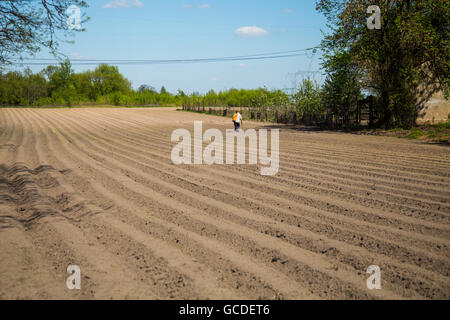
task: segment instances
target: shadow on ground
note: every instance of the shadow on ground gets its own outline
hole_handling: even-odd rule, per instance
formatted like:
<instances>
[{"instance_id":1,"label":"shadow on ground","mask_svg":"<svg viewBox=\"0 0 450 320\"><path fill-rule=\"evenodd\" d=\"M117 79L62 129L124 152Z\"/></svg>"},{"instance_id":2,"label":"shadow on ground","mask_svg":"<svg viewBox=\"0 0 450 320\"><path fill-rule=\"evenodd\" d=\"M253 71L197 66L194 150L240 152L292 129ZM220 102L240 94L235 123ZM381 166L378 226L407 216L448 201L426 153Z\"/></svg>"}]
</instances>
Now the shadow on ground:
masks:
<instances>
[{"instance_id":1,"label":"shadow on ground","mask_svg":"<svg viewBox=\"0 0 450 320\"><path fill-rule=\"evenodd\" d=\"M27 229L33 227L42 219L46 217L58 216L68 219L78 219L82 216L93 213L85 201L81 201L79 196L65 192L61 192L58 187L60 186L59 177L60 173L51 166L46 165L42 165L32 169L28 168L25 164L20 162L8 167L0 163L0 230L6 228L19 224Z\"/></svg>"}]
</instances>

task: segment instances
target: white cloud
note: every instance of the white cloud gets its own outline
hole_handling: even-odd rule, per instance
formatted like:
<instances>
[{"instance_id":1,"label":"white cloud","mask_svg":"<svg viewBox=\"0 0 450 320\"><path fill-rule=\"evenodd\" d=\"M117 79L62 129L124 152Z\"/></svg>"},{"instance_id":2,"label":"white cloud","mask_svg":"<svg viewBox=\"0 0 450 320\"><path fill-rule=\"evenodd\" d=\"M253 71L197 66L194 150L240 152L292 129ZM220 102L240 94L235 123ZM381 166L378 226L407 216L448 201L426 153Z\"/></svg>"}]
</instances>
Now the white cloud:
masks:
<instances>
[{"instance_id":1,"label":"white cloud","mask_svg":"<svg viewBox=\"0 0 450 320\"><path fill-rule=\"evenodd\" d=\"M70 53L69 56L70 56L74 59L89 59L89 57L85 56L82 55L76 52L72 53Z\"/></svg>"},{"instance_id":2,"label":"white cloud","mask_svg":"<svg viewBox=\"0 0 450 320\"><path fill-rule=\"evenodd\" d=\"M295 10L288 8L281 11L284 13L293 13Z\"/></svg>"},{"instance_id":3,"label":"white cloud","mask_svg":"<svg viewBox=\"0 0 450 320\"><path fill-rule=\"evenodd\" d=\"M256 26L244 26L235 30L235 34L238 36L243 37L255 37L266 36L268 33L268 31Z\"/></svg>"},{"instance_id":4,"label":"white cloud","mask_svg":"<svg viewBox=\"0 0 450 320\"><path fill-rule=\"evenodd\" d=\"M199 9L210 9L211 7L211 5L209 4L200 4L202 5L197 5L196 8ZM182 4L182 9L192 9L194 6L191 4L184 4L183 6Z\"/></svg>"},{"instance_id":5,"label":"white cloud","mask_svg":"<svg viewBox=\"0 0 450 320\"><path fill-rule=\"evenodd\" d=\"M110 9L124 8L137 7L142 7L143 5L143 3L139 0L112 0L103 6L103 8Z\"/></svg>"},{"instance_id":6,"label":"white cloud","mask_svg":"<svg viewBox=\"0 0 450 320\"><path fill-rule=\"evenodd\" d=\"M237 65L238 67L242 68L246 67L246 64L242 63L241 63Z\"/></svg>"}]
</instances>

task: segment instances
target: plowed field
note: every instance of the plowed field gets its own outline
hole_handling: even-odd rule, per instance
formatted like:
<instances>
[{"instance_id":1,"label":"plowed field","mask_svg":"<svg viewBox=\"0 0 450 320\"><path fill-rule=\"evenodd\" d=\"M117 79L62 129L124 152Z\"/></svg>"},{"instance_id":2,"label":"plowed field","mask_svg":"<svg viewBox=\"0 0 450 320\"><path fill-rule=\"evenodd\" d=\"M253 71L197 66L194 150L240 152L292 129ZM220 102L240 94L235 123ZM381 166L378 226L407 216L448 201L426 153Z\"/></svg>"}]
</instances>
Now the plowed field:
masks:
<instances>
[{"instance_id":1,"label":"plowed field","mask_svg":"<svg viewBox=\"0 0 450 320\"><path fill-rule=\"evenodd\" d=\"M173 144L170 140L173 130L183 127L193 132L193 120L202 120L204 128L231 129L231 119L165 109L0 109L0 299L67 299L374 299L450 299L450 150L447 146L426 144L396 138L367 136L332 132L318 132L280 128L280 167L276 176L261 176L258 165L174 165L170 157ZM74 264L81 268L81 290L70 290L66 288L67 267ZM381 268L381 290L370 290L366 287L367 269L372 264ZM245 128L257 127L265 124L244 122Z\"/></svg>"}]
</instances>

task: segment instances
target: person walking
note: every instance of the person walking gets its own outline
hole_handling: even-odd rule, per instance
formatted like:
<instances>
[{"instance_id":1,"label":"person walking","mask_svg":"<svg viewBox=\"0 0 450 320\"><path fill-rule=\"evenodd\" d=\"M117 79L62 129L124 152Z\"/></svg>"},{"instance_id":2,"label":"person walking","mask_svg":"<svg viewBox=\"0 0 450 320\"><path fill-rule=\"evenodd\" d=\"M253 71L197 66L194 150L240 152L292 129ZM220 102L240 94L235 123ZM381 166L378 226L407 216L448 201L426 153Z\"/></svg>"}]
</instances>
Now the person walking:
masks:
<instances>
[{"instance_id":1,"label":"person walking","mask_svg":"<svg viewBox=\"0 0 450 320\"><path fill-rule=\"evenodd\" d=\"M242 118L241 114L237 111L236 111L233 116L233 120L235 132L239 132L239 130L242 124Z\"/></svg>"}]
</instances>

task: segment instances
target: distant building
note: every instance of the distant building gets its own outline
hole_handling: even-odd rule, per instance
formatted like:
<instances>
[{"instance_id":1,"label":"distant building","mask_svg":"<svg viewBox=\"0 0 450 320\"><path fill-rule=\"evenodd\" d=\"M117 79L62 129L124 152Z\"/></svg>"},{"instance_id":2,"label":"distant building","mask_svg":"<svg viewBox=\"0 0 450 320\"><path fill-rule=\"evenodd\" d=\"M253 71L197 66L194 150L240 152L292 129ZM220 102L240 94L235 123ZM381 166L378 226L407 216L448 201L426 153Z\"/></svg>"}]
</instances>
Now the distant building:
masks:
<instances>
[{"instance_id":1,"label":"distant building","mask_svg":"<svg viewBox=\"0 0 450 320\"><path fill-rule=\"evenodd\" d=\"M450 120L450 101L445 99L442 91L435 94L425 103L425 107L421 110L418 117L416 121L417 124L423 124L428 123L430 124L444 122Z\"/></svg>"}]
</instances>

